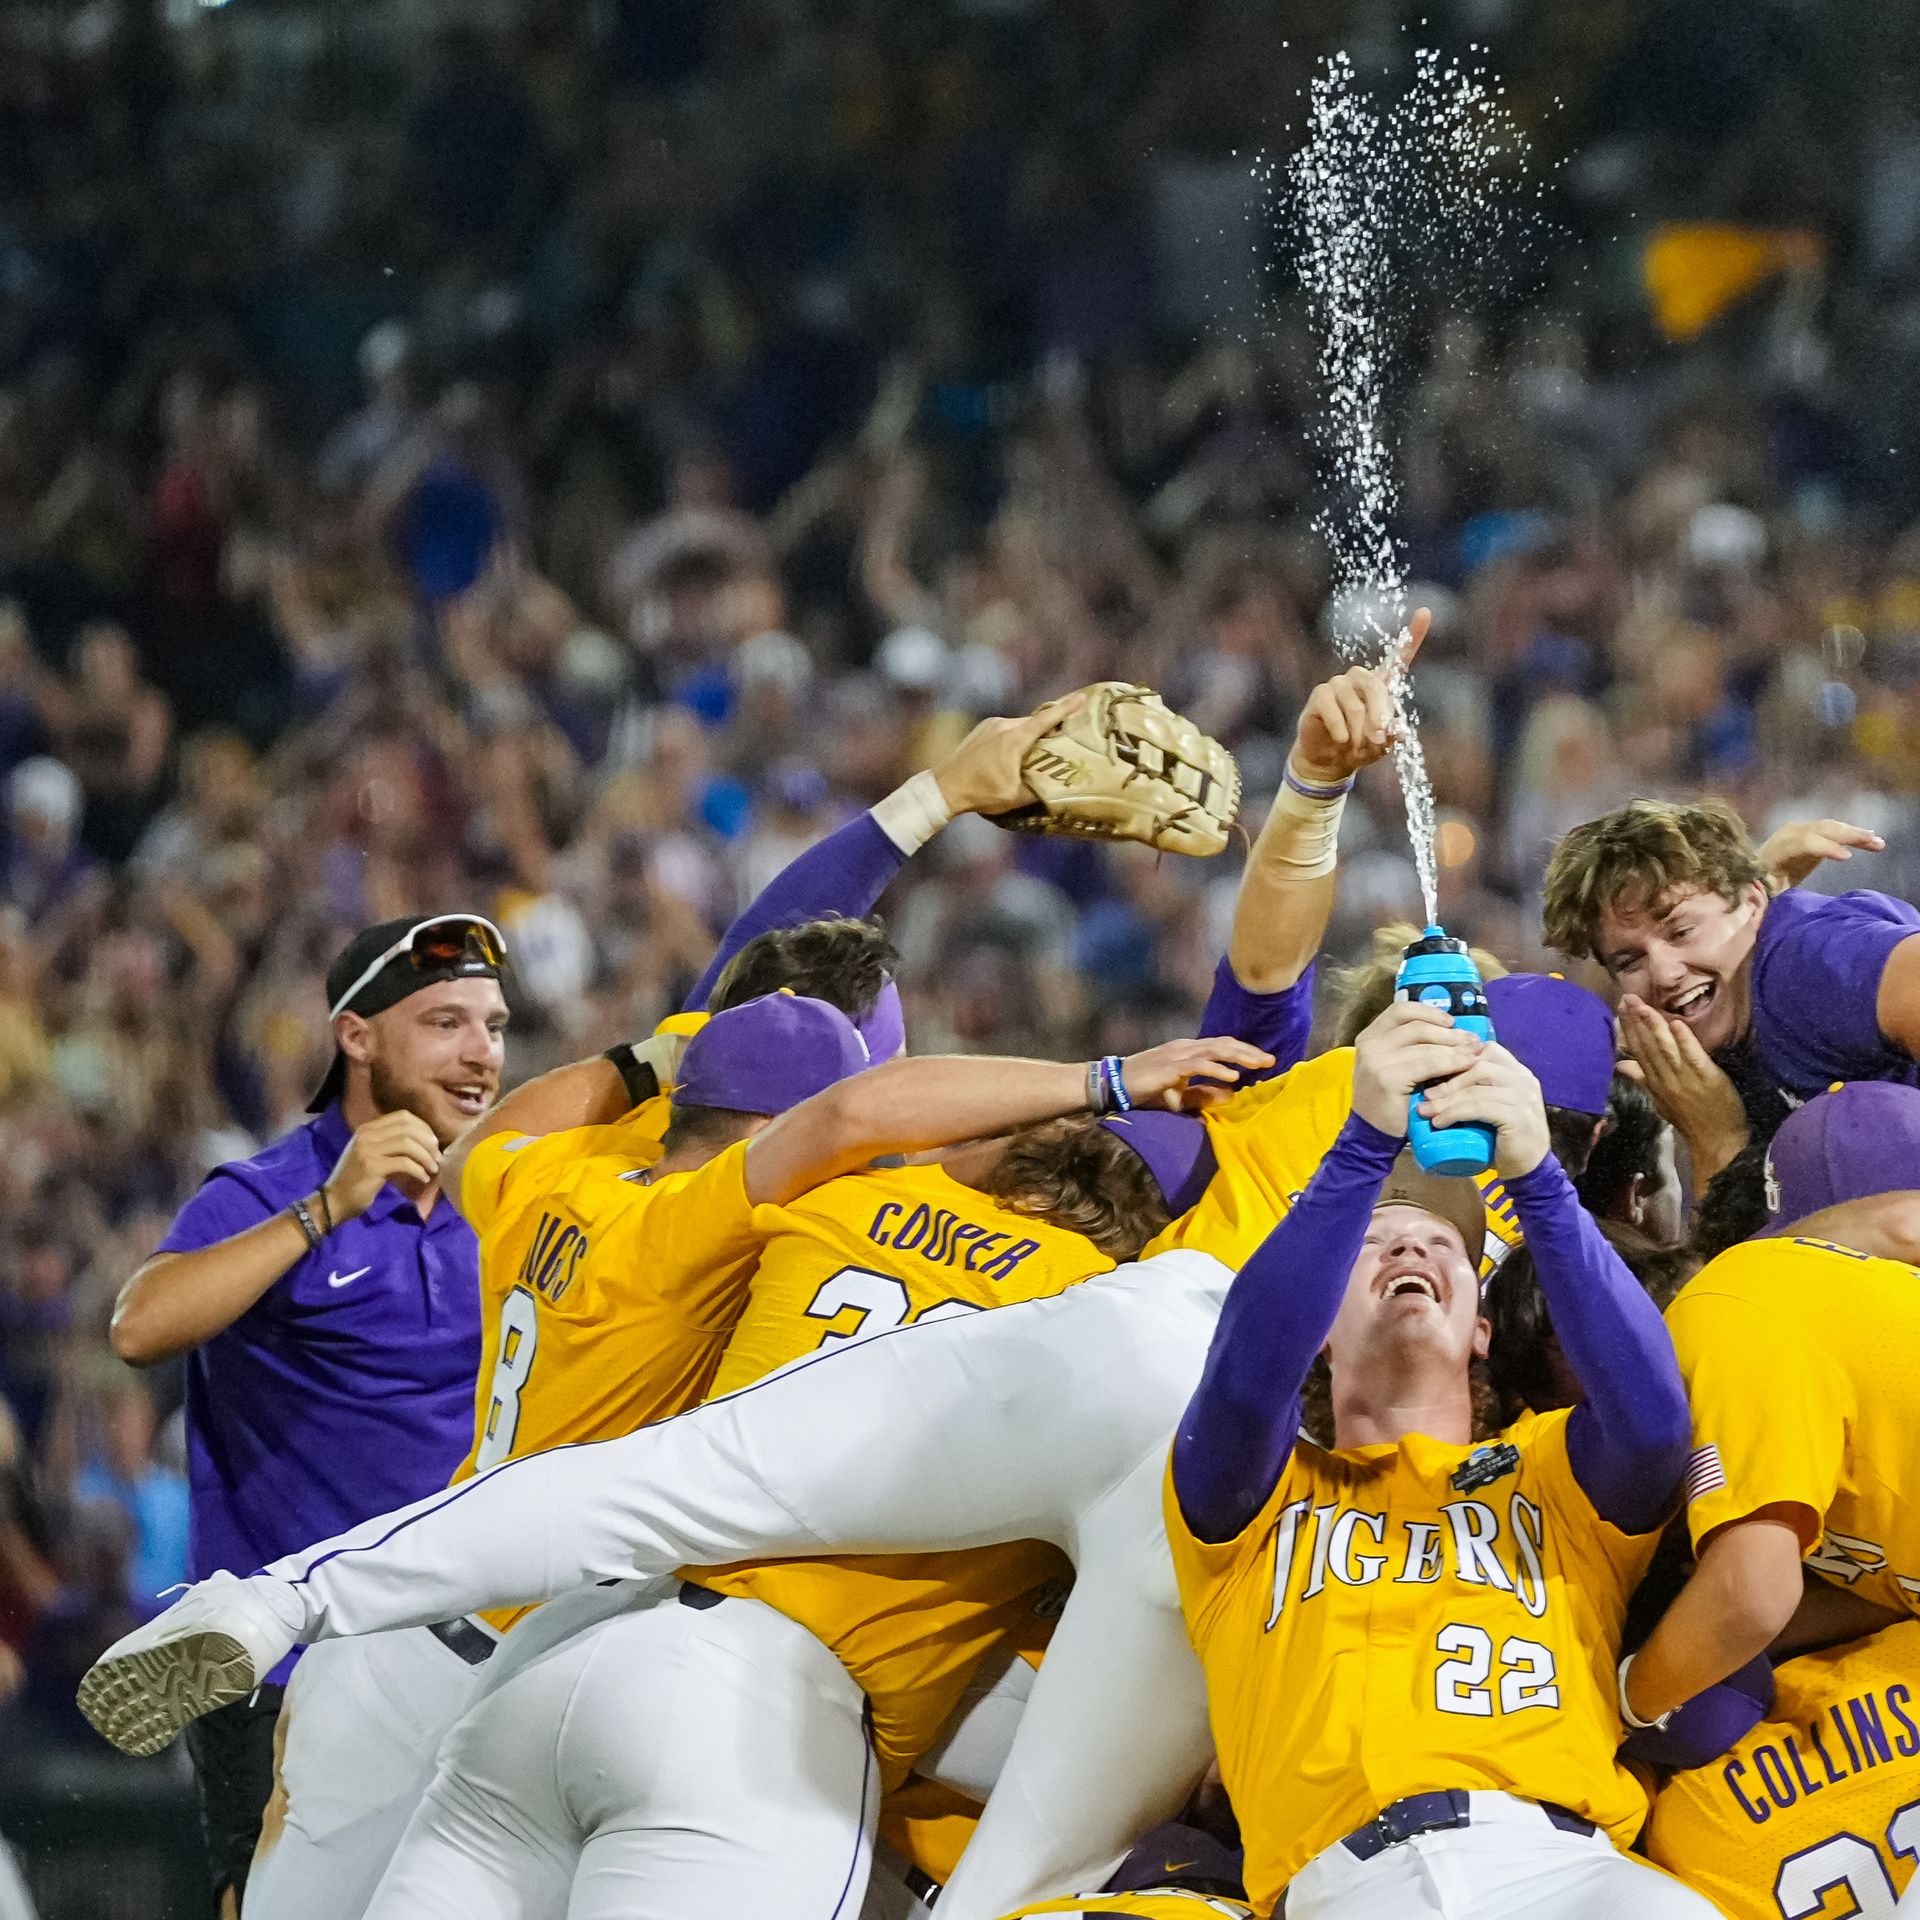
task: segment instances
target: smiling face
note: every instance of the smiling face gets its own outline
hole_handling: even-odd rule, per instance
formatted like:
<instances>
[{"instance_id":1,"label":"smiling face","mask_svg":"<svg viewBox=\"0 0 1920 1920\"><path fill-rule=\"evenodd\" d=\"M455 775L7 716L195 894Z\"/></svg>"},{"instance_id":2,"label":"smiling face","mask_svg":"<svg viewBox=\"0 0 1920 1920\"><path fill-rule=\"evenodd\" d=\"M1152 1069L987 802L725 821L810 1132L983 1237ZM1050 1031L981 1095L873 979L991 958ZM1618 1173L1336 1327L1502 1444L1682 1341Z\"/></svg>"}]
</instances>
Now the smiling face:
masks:
<instances>
[{"instance_id":1,"label":"smiling face","mask_svg":"<svg viewBox=\"0 0 1920 1920\"><path fill-rule=\"evenodd\" d=\"M472 977L427 986L370 1019L344 1013L336 1023L337 1037L354 1073L364 1070L375 1112L409 1110L427 1122L444 1148L488 1109L499 1092L508 1011L497 979Z\"/></svg>"},{"instance_id":2,"label":"smiling face","mask_svg":"<svg viewBox=\"0 0 1920 1920\"><path fill-rule=\"evenodd\" d=\"M1597 956L1622 993L1634 994L1658 1011L1682 1018L1709 1053L1742 1038L1749 1023L1748 968L1767 898L1764 887L1755 882L1743 889L1733 904L1713 892L1684 887L1651 904L1611 903L1600 912L1594 945Z\"/></svg>"},{"instance_id":3,"label":"smiling face","mask_svg":"<svg viewBox=\"0 0 1920 1920\"><path fill-rule=\"evenodd\" d=\"M1335 1379L1364 1385L1368 1398L1388 1403L1398 1396L1398 1379L1412 1380L1417 1371L1457 1369L1463 1381L1472 1360L1486 1353L1490 1328L1481 1314L1478 1273L1457 1227L1420 1207L1395 1202L1375 1209L1327 1344Z\"/></svg>"}]
</instances>

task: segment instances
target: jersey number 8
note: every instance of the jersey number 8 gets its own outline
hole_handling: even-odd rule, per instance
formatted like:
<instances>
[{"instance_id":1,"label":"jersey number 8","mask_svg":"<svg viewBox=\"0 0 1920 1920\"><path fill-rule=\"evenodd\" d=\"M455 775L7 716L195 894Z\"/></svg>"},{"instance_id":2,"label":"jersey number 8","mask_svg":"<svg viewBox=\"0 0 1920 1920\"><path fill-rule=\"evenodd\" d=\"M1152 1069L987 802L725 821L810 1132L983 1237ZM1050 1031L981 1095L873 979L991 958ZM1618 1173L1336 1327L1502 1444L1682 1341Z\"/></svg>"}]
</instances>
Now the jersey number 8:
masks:
<instances>
[{"instance_id":1,"label":"jersey number 8","mask_svg":"<svg viewBox=\"0 0 1920 1920\"><path fill-rule=\"evenodd\" d=\"M537 1308L533 1294L517 1286L507 1294L501 1305L497 1358L489 1391L489 1404L481 1443L475 1454L475 1472L483 1471L507 1458L512 1450L520 1414L520 1397L534 1361L538 1334Z\"/></svg>"},{"instance_id":2,"label":"jersey number 8","mask_svg":"<svg viewBox=\"0 0 1920 1920\"><path fill-rule=\"evenodd\" d=\"M823 1333L818 1346L865 1339L909 1323L919 1324L983 1310L973 1303L956 1299L943 1300L914 1315L907 1285L893 1276L850 1264L836 1271L822 1284L804 1311L808 1317L835 1322L848 1313L856 1316L850 1325Z\"/></svg>"},{"instance_id":3,"label":"jersey number 8","mask_svg":"<svg viewBox=\"0 0 1920 1920\"><path fill-rule=\"evenodd\" d=\"M1845 1832L1783 1860L1775 1880L1775 1898L1784 1920L1807 1920L1823 1911L1827 1895L1843 1889L1852 1898L1855 1920L1894 1920L1901 1908L1884 1862L1872 1842ZM1898 1809L1888 1826L1886 1838L1888 1849L1897 1857L1920 1860L1920 1800Z\"/></svg>"}]
</instances>

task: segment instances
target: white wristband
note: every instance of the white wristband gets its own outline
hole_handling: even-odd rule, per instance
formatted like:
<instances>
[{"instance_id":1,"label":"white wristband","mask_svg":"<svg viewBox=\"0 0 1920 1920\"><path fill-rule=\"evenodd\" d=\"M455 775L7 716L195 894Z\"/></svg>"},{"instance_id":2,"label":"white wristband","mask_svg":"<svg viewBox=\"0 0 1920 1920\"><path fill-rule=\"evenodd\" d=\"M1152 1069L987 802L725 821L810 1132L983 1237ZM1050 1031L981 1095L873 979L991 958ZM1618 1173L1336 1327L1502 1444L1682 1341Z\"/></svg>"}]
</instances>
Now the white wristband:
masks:
<instances>
[{"instance_id":1,"label":"white wristband","mask_svg":"<svg viewBox=\"0 0 1920 1920\"><path fill-rule=\"evenodd\" d=\"M1627 1688L1627 1675L1636 1655L1628 1655L1621 1660L1617 1672L1618 1706L1623 1724L1631 1731L1665 1731L1673 1716L1673 1710L1652 1720L1644 1720L1636 1714L1629 1702Z\"/></svg>"},{"instance_id":2,"label":"white wristband","mask_svg":"<svg viewBox=\"0 0 1920 1920\"><path fill-rule=\"evenodd\" d=\"M935 775L928 769L917 773L871 809L873 819L902 854L910 856L920 850L949 823L953 815Z\"/></svg>"},{"instance_id":3,"label":"white wristband","mask_svg":"<svg viewBox=\"0 0 1920 1920\"><path fill-rule=\"evenodd\" d=\"M1289 761L1286 778L1274 798L1267 823L1260 836L1259 859L1285 870L1287 877L1303 879L1323 877L1336 869L1338 833L1351 780L1336 791L1315 787L1296 776Z\"/></svg>"}]
</instances>

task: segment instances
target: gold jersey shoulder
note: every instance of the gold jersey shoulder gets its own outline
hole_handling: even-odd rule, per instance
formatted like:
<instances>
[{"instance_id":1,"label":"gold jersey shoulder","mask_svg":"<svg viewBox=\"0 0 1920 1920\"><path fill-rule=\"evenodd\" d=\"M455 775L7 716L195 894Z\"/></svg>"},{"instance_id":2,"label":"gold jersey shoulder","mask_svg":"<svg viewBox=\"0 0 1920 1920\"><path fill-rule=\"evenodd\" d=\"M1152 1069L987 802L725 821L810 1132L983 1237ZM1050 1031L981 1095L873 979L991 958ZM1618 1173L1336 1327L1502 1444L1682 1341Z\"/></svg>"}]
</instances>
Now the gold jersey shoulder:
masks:
<instances>
[{"instance_id":1,"label":"gold jersey shoulder","mask_svg":"<svg viewBox=\"0 0 1920 1920\"><path fill-rule=\"evenodd\" d=\"M785 1206L761 1206L754 1217L763 1244L748 1302L722 1364L714 1391L731 1392L808 1353L911 1324L1049 1295L1114 1265L1080 1234L1006 1210L932 1164L864 1173L829 1182Z\"/></svg>"},{"instance_id":2,"label":"gold jersey shoulder","mask_svg":"<svg viewBox=\"0 0 1920 1920\"><path fill-rule=\"evenodd\" d=\"M1352 1108L1353 1049L1345 1046L1320 1054L1269 1080L1249 1086L1205 1112L1204 1121L1217 1169L1199 1201L1150 1243L1149 1255L1179 1247L1208 1253L1236 1271L1294 1203L1337 1138ZM1513 1207L1497 1177L1489 1173L1478 1179L1488 1210L1490 1266L1497 1263L1497 1250L1521 1243Z\"/></svg>"},{"instance_id":3,"label":"gold jersey shoulder","mask_svg":"<svg viewBox=\"0 0 1920 1920\"><path fill-rule=\"evenodd\" d=\"M1781 1238L1747 1242L1720 1255L1691 1280L1668 1309L1668 1323L1689 1393L1697 1452L1687 1517L1696 1544L1717 1528L1770 1506L1795 1515L1810 1569L1880 1604L1920 1615L1920 1459L1912 1444L1920 1419L1920 1273L1908 1265L1814 1240Z\"/></svg>"},{"instance_id":4,"label":"gold jersey shoulder","mask_svg":"<svg viewBox=\"0 0 1920 1920\"><path fill-rule=\"evenodd\" d=\"M519 1454L568 1443L609 1438L697 1403L710 1384L744 1296L754 1245L744 1182L744 1142L695 1171L648 1178L661 1153L658 1140L625 1123L531 1138L507 1134L481 1142L468 1161L462 1195L479 1194L482 1339L474 1448L459 1477Z\"/></svg>"},{"instance_id":5,"label":"gold jersey shoulder","mask_svg":"<svg viewBox=\"0 0 1920 1920\"><path fill-rule=\"evenodd\" d=\"M793 1360L908 1325L1049 1296L1113 1264L1080 1235L1008 1211L931 1165L844 1176L782 1207L762 1206L754 1214L763 1245L746 1306L720 1369L714 1393L735 1392ZM896 1786L952 1713L978 1664L996 1647L1036 1648L1045 1644L1072 1571L1057 1549L1026 1541L957 1553L758 1562L692 1573L701 1585L762 1600L810 1630L842 1659L872 1703L872 1740L885 1784Z\"/></svg>"},{"instance_id":6,"label":"gold jersey shoulder","mask_svg":"<svg viewBox=\"0 0 1920 1920\"><path fill-rule=\"evenodd\" d=\"M1629 1846L1645 1815L1645 1792L1616 1756L1620 1735L1614 1672L1627 1599L1646 1568L1658 1536L1623 1535L1595 1514L1572 1475L1564 1412L1526 1417L1488 1442L1454 1446L1412 1434L1399 1443L1333 1452L1300 1442L1266 1506L1236 1539L1207 1544L1189 1532L1169 1483L1167 1525L1189 1631L1202 1661L1225 1784L1241 1815L1249 1896L1265 1913L1300 1867L1398 1798L1448 1787L1512 1792L1573 1807Z\"/></svg>"},{"instance_id":7,"label":"gold jersey shoulder","mask_svg":"<svg viewBox=\"0 0 1920 1920\"><path fill-rule=\"evenodd\" d=\"M1254 1910L1244 1902L1175 1889L1148 1889L1132 1893L1096 1893L1024 1907L1004 1920L1039 1920L1039 1916L1088 1916L1088 1920L1107 1920L1111 1917L1128 1916L1130 1920L1210 1920L1210 1916L1228 1916L1232 1920L1250 1920Z\"/></svg>"},{"instance_id":8,"label":"gold jersey shoulder","mask_svg":"<svg viewBox=\"0 0 1920 1920\"><path fill-rule=\"evenodd\" d=\"M1890 1916L1900 1894L1914 1881L1920 1836L1920 1622L1898 1624L1861 1641L1796 1658L1776 1669L1774 1709L1727 1756L1676 1776L1656 1796L1647 1842L1649 1856L1702 1893L1732 1920L1842 1920L1842 1916Z\"/></svg>"}]
</instances>

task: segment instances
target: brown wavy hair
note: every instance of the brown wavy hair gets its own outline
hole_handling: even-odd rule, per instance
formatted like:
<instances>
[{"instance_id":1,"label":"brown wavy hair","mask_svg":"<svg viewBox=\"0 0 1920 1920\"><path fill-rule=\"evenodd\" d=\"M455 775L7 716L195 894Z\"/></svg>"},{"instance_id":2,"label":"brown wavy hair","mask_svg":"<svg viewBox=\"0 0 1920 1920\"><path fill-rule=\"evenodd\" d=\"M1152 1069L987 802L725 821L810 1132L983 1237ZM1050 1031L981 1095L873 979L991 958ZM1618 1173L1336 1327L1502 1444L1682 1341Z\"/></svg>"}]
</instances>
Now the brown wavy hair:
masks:
<instances>
[{"instance_id":1,"label":"brown wavy hair","mask_svg":"<svg viewBox=\"0 0 1920 1920\"><path fill-rule=\"evenodd\" d=\"M1601 913L1610 906L1655 910L1683 887L1716 894L1730 906L1737 905L1746 887L1767 879L1744 822L1727 801L1711 798L1687 804L1641 798L1566 833L1554 850L1545 875L1543 901L1544 936L1550 945L1575 958L1592 955Z\"/></svg>"},{"instance_id":2,"label":"brown wavy hair","mask_svg":"<svg viewBox=\"0 0 1920 1920\"><path fill-rule=\"evenodd\" d=\"M1160 1187L1138 1154L1091 1115L1076 1115L1044 1123L1013 1136L982 1188L996 1203L1010 1211L1079 1233L1118 1264L1134 1259L1149 1240L1170 1222L1171 1215Z\"/></svg>"}]
</instances>

